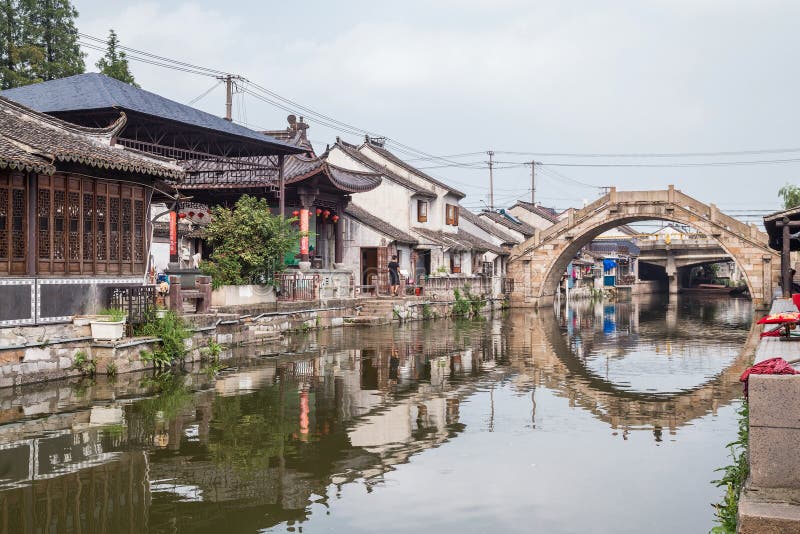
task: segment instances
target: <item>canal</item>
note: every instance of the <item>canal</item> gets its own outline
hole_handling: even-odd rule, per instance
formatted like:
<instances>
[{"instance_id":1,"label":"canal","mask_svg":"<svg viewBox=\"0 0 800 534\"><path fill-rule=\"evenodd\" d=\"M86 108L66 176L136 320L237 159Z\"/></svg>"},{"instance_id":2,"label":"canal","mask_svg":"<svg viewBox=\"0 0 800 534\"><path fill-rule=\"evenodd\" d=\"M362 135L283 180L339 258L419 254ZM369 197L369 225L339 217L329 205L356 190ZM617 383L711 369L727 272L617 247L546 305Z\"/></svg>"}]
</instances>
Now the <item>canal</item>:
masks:
<instances>
[{"instance_id":1,"label":"canal","mask_svg":"<svg viewBox=\"0 0 800 534\"><path fill-rule=\"evenodd\" d=\"M154 377L152 373L53 383L0 392L0 527L7 533L69 532L74 533L436 532L707 532L713 525L713 503L722 495L711 483L717 467L727 462L725 444L734 439L740 387L736 379L746 363L753 313L748 301L656 297L624 303L576 303L558 312L515 310L491 319L471 321L442 320L372 328L342 328L296 335L280 359L252 348L248 358L235 357L219 375L199 366L182 375Z\"/></svg>"}]
</instances>

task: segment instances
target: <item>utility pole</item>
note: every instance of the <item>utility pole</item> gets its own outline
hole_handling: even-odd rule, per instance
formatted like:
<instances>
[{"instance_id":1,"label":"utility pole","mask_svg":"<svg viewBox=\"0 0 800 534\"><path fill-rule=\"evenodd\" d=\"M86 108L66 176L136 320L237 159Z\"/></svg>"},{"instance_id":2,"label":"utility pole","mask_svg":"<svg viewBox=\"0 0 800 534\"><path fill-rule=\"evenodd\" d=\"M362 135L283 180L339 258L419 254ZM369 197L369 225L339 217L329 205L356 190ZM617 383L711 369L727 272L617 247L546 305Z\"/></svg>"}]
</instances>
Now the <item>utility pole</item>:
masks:
<instances>
[{"instance_id":1,"label":"utility pole","mask_svg":"<svg viewBox=\"0 0 800 534\"><path fill-rule=\"evenodd\" d=\"M228 121L232 121L232 107L233 105L232 98L234 86L234 80L242 80L243 78L238 75L234 75L228 74L224 76L218 76L217 79L224 81L226 84L226 113L224 118Z\"/></svg>"},{"instance_id":2,"label":"utility pole","mask_svg":"<svg viewBox=\"0 0 800 534\"><path fill-rule=\"evenodd\" d=\"M531 204L535 206L535 166L536 162L535 161L531 161L530 166L531 164Z\"/></svg>"},{"instance_id":3,"label":"utility pole","mask_svg":"<svg viewBox=\"0 0 800 534\"><path fill-rule=\"evenodd\" d=\"M490 194L490 210L494 212L494 206L493 183L493 160L494 152L490 150L487 153L489 157L488 168L489 168Z\"/></svg>"}]
</instances>

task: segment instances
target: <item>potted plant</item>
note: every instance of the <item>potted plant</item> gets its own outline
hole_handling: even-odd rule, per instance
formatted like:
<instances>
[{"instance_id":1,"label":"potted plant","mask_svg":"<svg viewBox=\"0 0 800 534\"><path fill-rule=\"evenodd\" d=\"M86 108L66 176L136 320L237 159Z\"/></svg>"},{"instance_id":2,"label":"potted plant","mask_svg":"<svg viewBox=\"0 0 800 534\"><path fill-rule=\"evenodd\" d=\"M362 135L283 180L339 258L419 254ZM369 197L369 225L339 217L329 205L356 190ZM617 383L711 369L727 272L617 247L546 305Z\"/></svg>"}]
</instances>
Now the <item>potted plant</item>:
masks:
<instances>
[{"instance_id":1,"label":"potted plant","mask_svg":"<svg viewBox=\"0 0 800 534\"><path fill-rule=\"evenodd\" d=\"M96 319L90 322L92 337L96 340L106 340L113 341L124 337L124 329L126 316L122 309L112 308L101 311L98 315Z\"/></svg>"}]
</instances>

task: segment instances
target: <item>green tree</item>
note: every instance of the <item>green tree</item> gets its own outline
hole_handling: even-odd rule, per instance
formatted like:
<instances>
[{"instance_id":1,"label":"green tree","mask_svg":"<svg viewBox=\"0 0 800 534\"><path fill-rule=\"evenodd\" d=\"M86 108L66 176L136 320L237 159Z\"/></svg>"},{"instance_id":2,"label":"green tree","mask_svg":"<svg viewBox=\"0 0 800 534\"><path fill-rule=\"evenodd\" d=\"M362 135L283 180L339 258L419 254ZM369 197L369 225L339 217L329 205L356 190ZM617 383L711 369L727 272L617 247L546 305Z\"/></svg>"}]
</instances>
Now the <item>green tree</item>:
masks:
<instances>
[{"instance_id":1,"label":"green tree","mask_svg":"<svg viewBox=\"0 0 800 534\"><path fill-rule=\"evenodd\" d=\"M78 14L69 0L0 0L0 85L3 89L20 86L82 73L85 69L84 56L80 49L75 19Z\"/></svg>"},{"instance_id":2,"label":"green tree","mask_svg":"<svg viewBox=\"0 0 800 534\"><path fill-rule=\"evenodd\" d=\"M136 87L140 86L135 82L133 74L130 72L128 63L125 52L118 49L119 44L116 32L112 28L108 35L106 54L95 64L101 73Z\"/></svg>"},{"instance_id":3,"label":"green tree","mask_svg":"<svg viewBox=\"0 0 800 534\"><path fill-rule=\"evenodd\" d=\"M297 242L299 233L292 224L295 219L286 219L272 214L267 201L245 195L237 201L234 208L216 207L212 209L212 221L206 228L207 241L214 247L210 259L201 265L202 270L213 277L212 282L215 288L224 285L267 284L272 282L272 274L283 269L283 259L286 254Z\"/></svg>"},{"instance_id":4,"label":"green tree","mask_svg":"<svg viewBox=\"0 0 800 534\"><path fill-rule=\"evenodd\" d=\"M37 70L38 77L46 81L66 77L85 72L84 54L81 50L78 41L78 31L74 21L78 16L78 12L69 0L18 0L30 14L30 21L34 38L29 40L41 49L44 56L44 60Z\"/></svg>"},{"instance_id":5,"label":"green tree","mask_svg":"<svg viewBox=\"0 0 800 534\"><path fill-rule=\"evenodd\" d=\"M798 186L787 183L779 189L778 194L783 200L785 209L788 209L800 206L800 186Z\"/></svg>"}]
</instances>

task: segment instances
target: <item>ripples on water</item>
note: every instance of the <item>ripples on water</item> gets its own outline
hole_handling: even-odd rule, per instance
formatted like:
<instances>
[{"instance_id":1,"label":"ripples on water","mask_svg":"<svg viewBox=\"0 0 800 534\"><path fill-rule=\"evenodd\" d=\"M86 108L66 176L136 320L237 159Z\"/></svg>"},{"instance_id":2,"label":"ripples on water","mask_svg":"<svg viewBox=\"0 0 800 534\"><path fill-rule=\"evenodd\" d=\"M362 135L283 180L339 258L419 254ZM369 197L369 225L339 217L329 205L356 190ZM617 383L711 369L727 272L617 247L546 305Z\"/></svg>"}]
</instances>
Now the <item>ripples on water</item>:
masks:
<instances>
[{"instance_id":1,"label":"ripples on water","mask_svg":"<svg viewBox=\"0 0 800 534\"><path fill-rule=\"evenodd\" d=\"M557 313L516 310L495 319L470 322L439 321L368 329L348 328L313 333L289 340L287 357L240 358L214 379L200 370L180 376L124 375L114 381L53 383L0 395L0 523L4 532L79 532L228 533L270 531L399 532L411 531L482 532L491 529L525 532L703 532L711 526L713 512L709 503L718 499L713 470L725 461L725 444L735 435L735 403L741 391L736 380L745 363L740 351L750 333L752 312L748 301L654 299L611 305L579 303Z\"/></svg>"}]
</instances>

